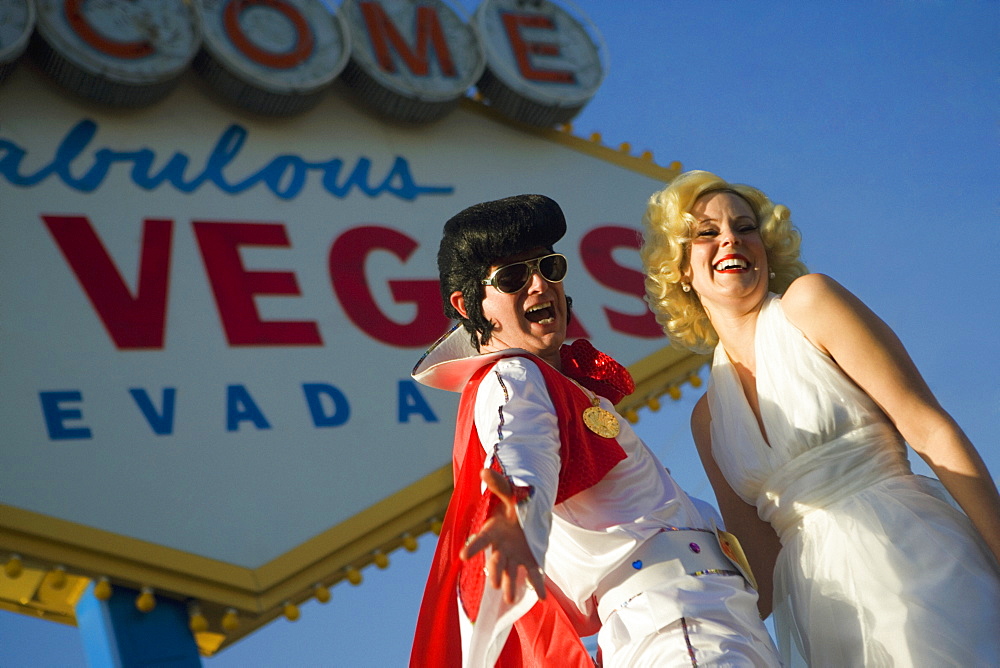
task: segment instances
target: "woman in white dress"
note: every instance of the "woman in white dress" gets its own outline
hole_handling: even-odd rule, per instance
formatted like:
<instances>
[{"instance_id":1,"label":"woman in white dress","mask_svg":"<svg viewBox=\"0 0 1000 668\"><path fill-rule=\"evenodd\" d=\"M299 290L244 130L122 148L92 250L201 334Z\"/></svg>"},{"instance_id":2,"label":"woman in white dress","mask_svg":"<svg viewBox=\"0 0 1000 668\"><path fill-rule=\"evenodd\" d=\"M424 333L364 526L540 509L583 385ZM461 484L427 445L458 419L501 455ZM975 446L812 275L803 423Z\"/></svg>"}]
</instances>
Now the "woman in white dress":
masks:
<instances>
[{"instance_id":1,"label":"woman in white dress","mask_svg":"<svg viewBox=\"0 0 1000 668\"><path fill-rule=\"evenodd\" d=\"M894 333L860 301L828 276L808 273L799 259L799 238L786 207L774 204L756 188L728 183L709 172L685 172L650 199L644 219L643 259L648 303L672 341L695 351L715 350L710 382L692 414L692 433L728 529L740 537L759 580L761 615L774 611L777 641L787 663L820 666L1000 666L1000 495L979 454L954 420L942 409ZM940 481L911 474L906 443L925 460Z\"/></svg>"}]
</instances>

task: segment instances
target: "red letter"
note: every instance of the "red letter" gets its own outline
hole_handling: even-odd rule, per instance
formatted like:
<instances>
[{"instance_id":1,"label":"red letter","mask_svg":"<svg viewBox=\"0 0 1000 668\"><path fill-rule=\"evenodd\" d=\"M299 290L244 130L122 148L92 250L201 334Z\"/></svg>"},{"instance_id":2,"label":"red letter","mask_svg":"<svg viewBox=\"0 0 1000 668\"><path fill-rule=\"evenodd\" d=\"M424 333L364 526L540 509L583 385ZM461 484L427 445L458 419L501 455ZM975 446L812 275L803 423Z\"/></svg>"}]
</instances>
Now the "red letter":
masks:
<instances>
[{"instance_id":1,"label":"red letter","mask_svg":"<svg viewBox=\"0 0 1000 668\"><path fill-rule=\"evenodd\" d=\"M412 302L417 305L416 314L410 323L402 325L386 317L379 309L369 289L365 273L365 262L368 255L375 250L389 251L402 261L406 261L417 247L417 243L402 233L385 227L369 226L346 230L332 245L329 256L329 270L333 289L346 314L357 327L372 337L387 344L403 347L427 346L447 330L450 322L443 312L438 280L387 281L393 298L398 303Z\"/></svg>"},{"instance_id":2,"label":"red letter","mask_svg":"<svg viewBox=\"0 0 1000 668\"><path fill-rule=\"evenodd\" d=\"M122 41L108 37L106 31L102 31L91 23L85 14L84 8L85 0L65 0L64 5L65 17L73 31L91 47L102 53L118 58L134 60L151 56L156 50L152 43L147 40Z\"/></svg>"},{"instance_id":3,"label":"red letter","mask_svg":"<svg viewBox=\"0 0 1000 668\"><path fill-rule=\"evenodd\" d=\"M244 245L255 246L290 247L285 227L280 224L232 223L194 221L193 225L229 344L233 346L296 345L323 345L317 325L314 321L262 321L254 301L254 295L300 295L295 275L291 272L249 271L244 268L239 253L239 247Z\"/></svg>"},{"instance_id":4,"label":"red letter","mask_svg":"<svg viewBox=\"0 0 1000 668\"><path fill-rule=\"evenodd\" d=\"M50 216L42 215L43 219L118 349L162 349L164 340L172 226L172 220L145 219L136 296L132 295L116 266L85 216Z\"/></svg>"},{"instance_id":5,"label":"red letter","mask_svg":"<svg viewBox=\"0 0 1000 668\"><path fill-rule=\"evenodd\" d=\"M385 12L384 8L376 2L360 2L359 6L364 17L369 37L379 65L385 72L396 72L396 67L390 54L387 42L391 42L395 50L404 60L413 75L427 76L429 71L428 58L428 39L433 44L443 75L453 77L457 74L436 10L432 7L420 6L416 7L416 53L413 52Z\"/></svg>"},{"instance_id":6,"label":"red letter","mask_svg":"<svg viewBox=\"0 0 1000 668\"><path fill-rule=\"evenodd\" d=\"M631 315L615 311L606 307L603 309L613 330L638 337L651 338L663 337L663 331L642 300L644 293L644 276L641 272L619 265L614 261L613 252L616 248L627 248L639 250L640 244L639 234L636 230L624 227L606 226L590 230L581 241L580 253L584 265L594 278L604 286L639 298L643 311L641 315Z\"/></svg>"},{"instance_id":7,"label":"red letter","mask_svg":"<svg viewBox=\"0 0 1000 668\"><path fill-rule=\"evenodd\" d=\"M521 27L554 30L555 26L549 18L542 15L503 13L502 17L504 26L520 72L525 79L536 81L571 84L577 82L574 73L567 70L552 70L535 68L531 61L530 55L559 56L560 52L558 43L527 41L522 37Z\"/></svg>"},{"instance_id":8,"label":"red letter","mask_svg":"<svg viewBox=\"0 0 1000 668\"><path fill-rule=\"evenodd\" d=\"M290 69L301 64L311 56L314 51L314 40L312 32L306 19L295 6L283 0L230 0L223 11L223 25L227 36L236 48L254 62L276 69ZM295 31L295 42L290 50L278 52L262 48L248 38L239 21L242 12L255 5L263 5L275 10L284 15Z\"/></svg>"}]
</instances>

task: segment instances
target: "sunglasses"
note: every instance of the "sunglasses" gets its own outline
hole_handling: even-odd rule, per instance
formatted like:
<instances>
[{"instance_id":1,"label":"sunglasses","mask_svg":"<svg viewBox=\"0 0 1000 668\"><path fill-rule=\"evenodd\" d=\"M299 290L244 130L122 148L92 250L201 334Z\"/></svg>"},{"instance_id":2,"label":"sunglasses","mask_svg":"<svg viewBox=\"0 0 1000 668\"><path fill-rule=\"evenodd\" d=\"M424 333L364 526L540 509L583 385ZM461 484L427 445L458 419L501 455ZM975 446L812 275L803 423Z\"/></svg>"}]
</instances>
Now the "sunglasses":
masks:
<instances>
[{"instance_id":1,"label":"sunglasses","mask_svg":"<svg viewBox=\"0 0 1000 668\"><path fill-rule=\"evenodd\" d=\"M558 252L543 256L506 265L498 268L487 278L481 281L482 285L491 285L500 292L506 294L517 293L527 285L533 273L537 272L542 278L551 283L559 283L565 278L568 266L566 257Z\"/></svg>"}]
</instances>

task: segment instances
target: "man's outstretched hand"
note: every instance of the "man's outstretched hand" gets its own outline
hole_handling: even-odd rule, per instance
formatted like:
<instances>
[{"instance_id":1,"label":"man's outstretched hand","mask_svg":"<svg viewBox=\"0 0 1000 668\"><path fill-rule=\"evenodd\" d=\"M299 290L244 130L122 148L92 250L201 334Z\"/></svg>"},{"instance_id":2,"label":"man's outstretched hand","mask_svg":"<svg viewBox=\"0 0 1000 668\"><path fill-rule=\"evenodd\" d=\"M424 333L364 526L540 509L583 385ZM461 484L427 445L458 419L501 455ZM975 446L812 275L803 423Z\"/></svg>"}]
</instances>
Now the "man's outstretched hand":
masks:
<instances>
[{"instance_id":1,"label":"man's outstretched hand","mask_svg":"<svg viewBox=\"0 0 1000 668\"><path fill-rule=\"evenodd\" d=\"M508 480L498 472L485 468L479 473L488 490L501 501L476 535L472 535L458 556L465 561L488 546L493 549L486 564L488 582L495 589L502 589L505 602L514 603L517 582L522 582L525 576L540 598L546 598L544 574L534 558L519 522L511 486Z\"/></svg>"}]
</instances>

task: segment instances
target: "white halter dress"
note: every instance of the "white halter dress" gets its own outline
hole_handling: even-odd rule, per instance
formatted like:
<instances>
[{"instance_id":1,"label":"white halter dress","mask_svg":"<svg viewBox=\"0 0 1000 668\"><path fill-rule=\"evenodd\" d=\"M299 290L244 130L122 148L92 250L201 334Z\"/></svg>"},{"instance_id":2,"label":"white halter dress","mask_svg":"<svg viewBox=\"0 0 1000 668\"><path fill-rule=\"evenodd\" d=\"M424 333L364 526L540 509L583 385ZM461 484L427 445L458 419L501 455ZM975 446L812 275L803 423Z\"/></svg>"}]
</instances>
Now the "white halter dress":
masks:
<instances>
[{"instance_id":1,"label":"white halter dress","mask_svg":"<svg viewBox=\"0 0 1000 668\"><path fill-rule=\"evenodd\" d=\"M838 666L1000 666L1000 571L966 516L954 506L938 481L912 474L901 435L874 402L785 318L779 298L771 294L761 309L756 330L756 381L766 441L750 408L737 375L722 344L716 348L708 391L714 457L734 491L776 529L782 544L774 575L775 632L785 665Z\"/></svg>"}]
</instances>

